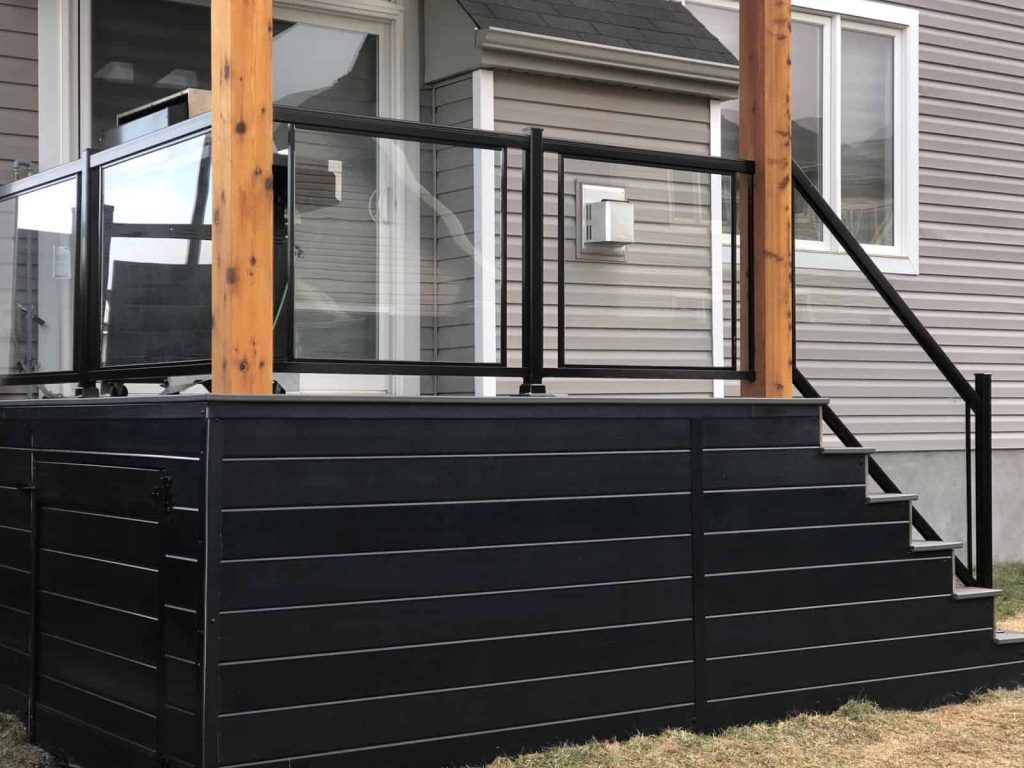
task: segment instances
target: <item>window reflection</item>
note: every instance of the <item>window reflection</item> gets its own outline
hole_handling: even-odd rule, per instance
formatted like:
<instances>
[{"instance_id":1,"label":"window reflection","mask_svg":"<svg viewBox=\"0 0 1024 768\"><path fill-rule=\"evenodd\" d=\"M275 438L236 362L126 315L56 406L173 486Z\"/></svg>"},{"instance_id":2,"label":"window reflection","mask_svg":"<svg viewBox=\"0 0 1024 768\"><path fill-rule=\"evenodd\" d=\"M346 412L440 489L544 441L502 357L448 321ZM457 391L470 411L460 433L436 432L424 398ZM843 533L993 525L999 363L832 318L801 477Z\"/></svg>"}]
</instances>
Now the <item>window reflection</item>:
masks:
<instances>
[{"instance_id":1,"label":"window reflection","mask_svg":"<svg viewBox=\"0 0 1024 768\"><path fill-rule=\"evenodd\" d=\"M196 137L104 169L102 175L103 237L102 363L106 366L206 359L210 354L210 148L209 135Z\"/></svg>"},{"instance_id":2,"label":"window reflection","mask_svg":"<svg viewBox=\"0 0 1024 768\"><path fill-rule=\"evenodd\" d=\"M0 372L8 374L70 371L73 361L74 270L77 259L76 227L78 183L72 179L30 192L0 204Z\"/></svg>"},{"instance_id":3,"label":"window reflection","mask_svg":"<svg viewBox=\"0 0 1024 768\"><path fill-rule=\"evenodd\" d=\"M894 245L894 39L889 36L845 29L842 36L843 50L842 96L842 170L841 179L842 218L858 241L865 244Z\"/></svg>"}]
</instances>

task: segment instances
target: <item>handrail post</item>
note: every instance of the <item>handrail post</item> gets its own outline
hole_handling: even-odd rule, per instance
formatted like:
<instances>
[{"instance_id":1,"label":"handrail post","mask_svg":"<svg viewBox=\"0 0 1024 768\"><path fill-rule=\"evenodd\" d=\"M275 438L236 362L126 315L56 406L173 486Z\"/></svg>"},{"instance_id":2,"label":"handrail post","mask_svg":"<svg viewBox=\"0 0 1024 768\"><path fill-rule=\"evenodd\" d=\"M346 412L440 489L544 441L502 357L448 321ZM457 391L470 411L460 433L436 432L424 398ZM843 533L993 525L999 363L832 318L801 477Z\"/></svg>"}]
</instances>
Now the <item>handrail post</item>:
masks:
<instances>
[{"instance_id":1,"label":"handrail post","mask_svg":"<svg viewBox=\"0 0 1024 768\"><path fill-rule=\"evenodd\" d=\"M544 356L544 162L543 132L541 128L529 128L529 147L526 154L524 186L524 247L523 256L522 347L524 378L519 390L519 395L534 395L547 393L543 382Z\"/></svg>"},{"instance_id":2,"label":"handrail post","mask_svg":"<svg viewBox=\"0 0 1024 768\"><path fill-rule=\"evenodd\" d=\"M977 577L980 587L993 588L993 539L992 476L992 374L977 373L975 377L975 388L978 399L978 407L975 418L975 466L976 516Z\"/></svg>"},{"instance_id":3,"label":"handrail post","mask_svg":"<svg viewBox=\"0 0 1024 768\"><path fill-rule=\"evenodd\" d=\"M97 194L99 186L96 182L99 172L92 169L92 150L87 148L81 154L81 167L77 219L79 229L77 241L78 253L75 276L74 325L72 332L73 356L73 366L78 378L75 393L77 397L98 397L99 393L96 382L89 373L93 366L98 364L101 333L101 309L96 301L99 295L97 287L103 279L97 276L102 272L101 261L103 257L99 228L101 204Z\"/></svg>"}]
</instances>

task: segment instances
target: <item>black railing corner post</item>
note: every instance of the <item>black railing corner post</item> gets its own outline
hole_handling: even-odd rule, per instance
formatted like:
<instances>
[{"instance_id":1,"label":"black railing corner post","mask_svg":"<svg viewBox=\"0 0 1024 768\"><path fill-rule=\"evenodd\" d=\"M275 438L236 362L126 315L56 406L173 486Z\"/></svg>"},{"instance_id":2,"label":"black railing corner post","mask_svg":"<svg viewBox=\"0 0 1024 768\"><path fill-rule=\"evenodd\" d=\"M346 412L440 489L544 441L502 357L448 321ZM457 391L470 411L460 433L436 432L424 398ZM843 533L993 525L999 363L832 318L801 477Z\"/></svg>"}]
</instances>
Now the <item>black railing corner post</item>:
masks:
<instances>
[{"instance_id":1,"label":"black railing corner post","mask_svg":"<svg viewBox=\"0 0 1024 768\"><path fill-rule=\"evenodd\" d=\"M97 383L89 373L92 366L91 337L94 330L92 320L100 315L93 312L93 275L94 261L100 256L96 248L96 221L97 186L92 165L92 150L86 147L81 154L77 219L78 232L77 243L77 256L75 268L75 292L74 325L72 332L73 367L77 375L76 397L95 397L99 395Z\"/></svg>"},{"instance_id":2,"label":"black railing corner post","mask_svg":"<svg viewBox=\"0 0 1024 768\"><path fill-rule=\"evenodd\" d=\"M529 146L526 155L524 182L523 290L522 347L524 376L519 395L535 395L547 393L543 382L544 356L544 152L542 128L529 128Z\"/></svg>"},{"instance_id":3,"label":"black railing corner post","mask_svg":"<svg viewBox=\"0 0 1024 768\"><path fill-rule=\"evenodd\" d=\"M975 417L975 470L976 516L977 577L980 587L993 588L993 521L992 454L992 375L985 373L977 373L975 377L975 390L977 394L978 406Z\"/></svg>"}]
</instances>

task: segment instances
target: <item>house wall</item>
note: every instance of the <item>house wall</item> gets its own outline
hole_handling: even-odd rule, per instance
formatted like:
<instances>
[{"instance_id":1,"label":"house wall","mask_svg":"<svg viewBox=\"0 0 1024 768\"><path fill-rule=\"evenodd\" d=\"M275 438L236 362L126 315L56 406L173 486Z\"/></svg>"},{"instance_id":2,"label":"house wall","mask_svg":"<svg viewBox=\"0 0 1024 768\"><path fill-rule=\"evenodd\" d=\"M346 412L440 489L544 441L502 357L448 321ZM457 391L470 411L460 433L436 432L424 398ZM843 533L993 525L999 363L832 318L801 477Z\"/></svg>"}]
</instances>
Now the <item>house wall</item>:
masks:
<instances>
[{"instance_id":1,"label":"house wall","mask_svg":"<svg viewBox=\"0 0 1024 768\"><path fill-rule=\"evenodd\" d=\"M423 360L472 363L475 356L474 304L475 300L474 264L476 254L474 215L477 198L474 179L474 149L425 144L420 184L424 188L421 233L423 239L421 281ZM472 128L474 119L472 74L437 84L427 90L426 120L451 127ZM474 380L463 377L430 377L421 390L445 395L474 394Z\"/></svg>"},{"instance_id":2,"label":"house wall","mask_svg":"<svg viewBox=\"0 0 1024 768\"><path fill-rule=\"evenodd\" d=\"M1024 441L1024 137L1024 5L955 0L903 0L897 5L920 9L920 275L890 275L893 284L968 378L978 371L993 373L994 423L997 559L1024 558L1024 493L1019 472ZM922 494L920 511L946 536L963 536L965 513L964 411L960 400L859 273L800 270L797 306L799 366L864 443L882 452L877 458L903 489Z\"/></svg>"},{"instance_id":3,"label":"house wall","mask_svg":"<svg viewBox=\"0 0 1024 768\"><path fill-rule=\"evenodd\" d=\"M1024 81L1024 6L943 0L905 0L897 4L920 8L920 275L890 275L891 281L967 377L984 370L994 374L996 448L1024 448L1024 132L1024 113L1020 96ZM848 415L853 431L881 450L959 450L963 442L963 414L949 387L859 274L800 270L798 300L798 354L801 367L824 395L840 399L837 410ZM880 396L886 398L882 408L871 408Z\"/></svg>"},{"instance_id":4,"label":"house wall","mask_svg":"<svg viewBox=\"0 0 1024 768\"><path fill-rule=\"evenodd\" d=\"M34 162L38 161L37 26L37 0L0 0L0 185L12 180L12 161L27 160Z\"/></svg>"},{"instance_id":5,"label":"house wall","mask_svg":"<svg viewBox=\"0 0 1024 768\"><path fill-rule=\"evenodd\" d=\"M710 365L711 233L707 177L668 177L666 171L567 162L566 241L567 363ZM540 126L548 137L681 153L708 154L710 145L709 104L706 98L499 70L494 75L495 130L513 132ZM627 248L624 259L575 259L575 191L570 171L583 180L626 188L627 197L635 203L637 242ZM522 177L514 158L510 162L509 194L508 339L510 361L514 364L520 359L521 331ZM546 269L545 346L548 367L556 364L557 329L556 296L558 239L557 226L557 166L553 155L545 161L545 255ZM711 383L692 381L547 380L549 392L585 395L711 395ZM517 382L505 381L498 386L501 393L516 391Z\"/></svg>"}]
</instances>

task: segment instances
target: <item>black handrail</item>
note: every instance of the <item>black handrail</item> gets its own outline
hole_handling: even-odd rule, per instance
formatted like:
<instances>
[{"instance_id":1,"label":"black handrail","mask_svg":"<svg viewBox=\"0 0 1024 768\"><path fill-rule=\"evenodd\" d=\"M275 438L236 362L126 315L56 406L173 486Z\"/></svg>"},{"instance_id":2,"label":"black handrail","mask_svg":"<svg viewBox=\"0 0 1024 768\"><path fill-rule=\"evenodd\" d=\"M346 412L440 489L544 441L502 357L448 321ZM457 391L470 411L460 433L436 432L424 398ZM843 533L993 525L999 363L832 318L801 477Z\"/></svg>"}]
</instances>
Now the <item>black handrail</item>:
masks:
<instances>
[{"instance_id":1,"label":"black handrail","mask_svg":"<svg viewBox=\"0 0 1024 768\"><path fill-rule=\"evenodd\" d=\"M992 462L992 410L991 375L978 373L973 387L892 285L803 171L793 162L794 194L800 194L965 403L967 408L967 442L970 446L970 412L974 412L975 424L974 476L975 480L974 528L977 552L973 569L954 555L956 577L967 585L991 588L993 583ZM841 442L848 447L862 447L861 443L831 407L824 406L823 420ZM872 457L868 457L868 473L884 493L900 493L898 486ZM821 397L816 389L797 368L797 357L794 351L793 360L794 387L805 397ZM912 504L912 524L928 541L938 541L942 538ZM972 510L968 504L968 552L971 552ZM794 259L793 277L794 293L796 268Z\"/></svg>"},{"instance_id":2,"label":"black handrail","mask_svg":"<svg viewBox=\"0 0 1024 768\"><path fill-rule=\"evenodd\" d=\"M976 414L980 406L978 395L968 381L888 280L803 171L793 162L794 189L803 197L864 275L948 381L962 398Z\"/></svg>"}]
</instances>

